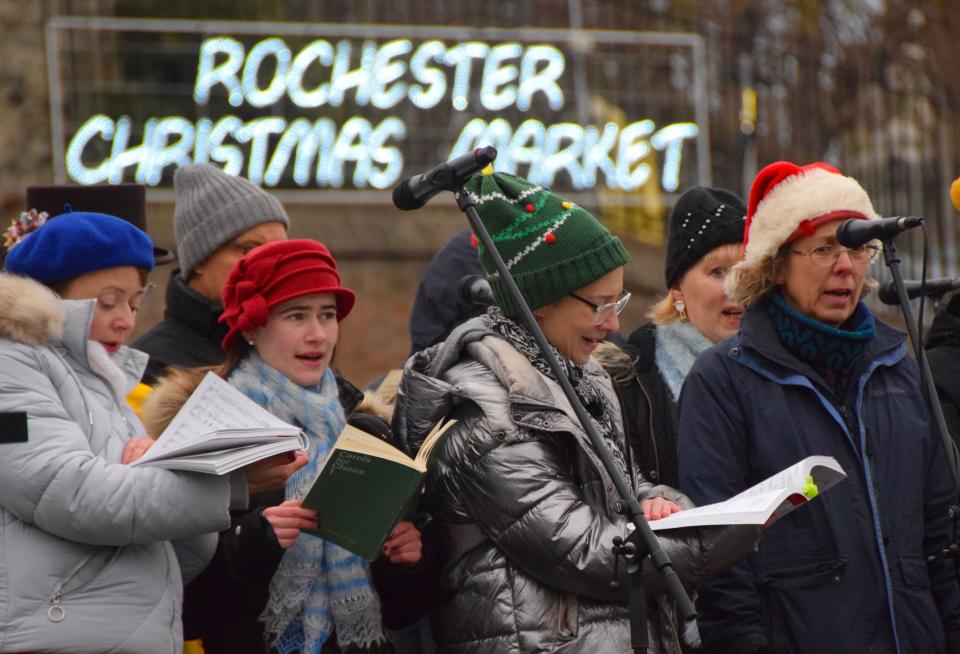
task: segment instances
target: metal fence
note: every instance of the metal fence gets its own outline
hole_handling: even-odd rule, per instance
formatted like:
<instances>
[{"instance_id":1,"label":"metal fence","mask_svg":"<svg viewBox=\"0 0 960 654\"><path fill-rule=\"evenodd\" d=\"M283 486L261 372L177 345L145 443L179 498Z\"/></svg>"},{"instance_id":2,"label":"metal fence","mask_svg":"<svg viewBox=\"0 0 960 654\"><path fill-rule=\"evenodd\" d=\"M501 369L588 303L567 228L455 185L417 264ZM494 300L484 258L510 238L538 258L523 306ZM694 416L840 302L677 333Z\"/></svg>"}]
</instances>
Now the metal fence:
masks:
<instances>
[{"instance_id":1,"label":"metal fence","mask_svg":"<svg viewBox=\"0 0 960 654\"><path fill-rule=\"evenodd\" d=\"M59 15L274 21L463 27L466 33L475 28L508 28L522 35L524 29L546 28L688 33L699 35L705 45L711 169L698 179L746 193L746 184L760 166L782 158L802 163L824 159L862 182L882 215L921 215L928 221L930 250L929 273L932 277L960 275L958 214L949 202L949 183L960 174L959 77L955 34L960 27L956 3L933 0L876 2L861 0L825 0L818 2L711 0L697 2L673 0L502 0L496 3L452 2L445 0L327 0L323 2L236 0L181 0L113 1L49 0L42 6L47 18ZM921 234L918 230L899 238L905 275L916 278L920 272ZM683 75L683 64L667 64L663 76ZM640 85L630 92L644 93Z\"/></svg>"}]
</instances>

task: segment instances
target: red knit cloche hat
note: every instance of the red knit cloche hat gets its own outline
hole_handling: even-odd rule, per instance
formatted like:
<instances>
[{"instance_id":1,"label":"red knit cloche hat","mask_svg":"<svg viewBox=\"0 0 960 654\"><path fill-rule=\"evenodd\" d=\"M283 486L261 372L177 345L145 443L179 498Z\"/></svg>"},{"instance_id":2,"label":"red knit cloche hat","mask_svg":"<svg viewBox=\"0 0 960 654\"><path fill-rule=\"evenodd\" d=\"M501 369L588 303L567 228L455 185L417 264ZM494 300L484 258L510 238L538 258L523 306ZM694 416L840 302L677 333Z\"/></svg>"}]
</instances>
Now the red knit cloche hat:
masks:
<instances>
[{"instance_id":1,"label":"red knit cloche hat","mask_svg":"<svg viewBox=\"0 0 960 654\"><path fill-rule=\"evenodd\" d=\"M252 331L266 325L270 311L274 306L294 298L330 292L336 296L338 321L343 320L350 312L355 302L355 294L350 290L342 287L335 260L326 247L318 241L307 239L296 239L269 242L251 250L234 265L222 292L223 311L220 321L227 324L230 330L222 342L223 349L228 352L242 331Z\"/></svg>"}]
</instances>

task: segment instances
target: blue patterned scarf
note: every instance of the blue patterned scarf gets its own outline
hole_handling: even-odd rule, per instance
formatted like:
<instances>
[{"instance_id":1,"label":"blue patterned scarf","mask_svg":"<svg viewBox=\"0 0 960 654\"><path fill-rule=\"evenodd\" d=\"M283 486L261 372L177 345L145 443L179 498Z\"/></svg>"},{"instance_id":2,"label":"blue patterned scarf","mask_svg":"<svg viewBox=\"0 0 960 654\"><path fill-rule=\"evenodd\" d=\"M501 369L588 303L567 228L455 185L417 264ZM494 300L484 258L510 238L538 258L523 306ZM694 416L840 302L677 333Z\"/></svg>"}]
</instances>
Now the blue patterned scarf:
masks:
<instances>
[{"instance_id":1,"label":"blue patterned scarf","mask_svg":"<svg viewBox=\"0 0 960 654\"><path fill-rule=\"evenodd\" d=\"M779 340L790 353L817 369L822 367L834 373L847 371L875 334L875 318L861 301L854 312L841 328L835 328L800 313L788 305L778 292L769 293L766 308L772 319Z\"/></svg>"},{"instance_id":2,"label":"blue patterned scarf","mask_svg":"<svg viewBox=\"0 0 960 654\"><path fill-rule=\"evenodd\" d=\"M261 618L273 647L280 653L318 654L322 646L335 630L339 646L352 645L366 647L385 640L382 629L379 599L371 585L369 567L360 557L312 535L302 533L294 545L286 550L279 566L271 581L268 604ZM309 388L298 385L270 366L254 351L230 374L229 383L279 418L301 427L308 436L308 464L291 476L287 483L285 497L289 499L304 497L345 424L345 416L339 401L335 377L328 368L319 384Z\"/></svg>"}]
</instances>

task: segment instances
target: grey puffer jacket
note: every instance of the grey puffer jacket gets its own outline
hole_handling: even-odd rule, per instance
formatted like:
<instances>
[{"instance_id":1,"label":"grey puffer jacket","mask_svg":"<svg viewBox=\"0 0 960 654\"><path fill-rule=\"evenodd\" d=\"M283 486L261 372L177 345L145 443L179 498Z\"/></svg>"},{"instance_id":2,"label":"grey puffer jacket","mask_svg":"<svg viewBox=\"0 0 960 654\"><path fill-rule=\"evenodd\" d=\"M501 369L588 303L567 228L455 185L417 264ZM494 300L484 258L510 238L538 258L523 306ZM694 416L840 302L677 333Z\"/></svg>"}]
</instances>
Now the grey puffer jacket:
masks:
<instances>
[{"instance_id":1,"label":"grey puffer jacket","mask_svg":"<svg viewBox=\"0 0 960 654\"><path fill-rule=\"evenodd\" d=\"M226 478L148 468L131 468L120 463L124 444L130 437L144 435L143 427L123 398L137 382L145 364L145 354L122 348L111 361L104 350L88 346L87 336L95 301L60 301L51 291L31 280L0 273L0 412L28 412L28 442L0 446L0 652L108 652L173 654L182 651L181 603L182 579L177 553L189 554L190 574L196 574L212 555L217 531L229 526L230 481ZM183 539L184 548L175 550L172 539Z\"/></svg>"},{"instance_id":2,"label":"grey puffer jacket","mask_svg":"<svg viewBox=\"0 0 960 654\"><path fill-rule=\"evenodd\" d=\"M409 453L416 452L425 433L441 417L449 415L460 420L439 445L428 474L425 499L449 536L449 551L441 582L441 604L433 622L441 652L630 652L627 596L629 581L624 565L615 566L611 546L614 536L626 537L632 527L615 511L618 495L558 384L537 371L521 353L484 326L483 317L458 327L444 343L417 354L407 362L399 389L394 421L395 433ZM732 528L688 533L688 539L660 539L682 580L693 585L747 554L757 538L756 530ZM679 652L677 626L659 574L647 566L644 586L655 601L648 602L651 652ZM631 480L639 498L664 496L690 508L690 501L672 488L652 485L638 476ZM606 395L616 425L621 425L618 403L608 377L592 359L586 372Z\"/></svg>"}]
</instances>

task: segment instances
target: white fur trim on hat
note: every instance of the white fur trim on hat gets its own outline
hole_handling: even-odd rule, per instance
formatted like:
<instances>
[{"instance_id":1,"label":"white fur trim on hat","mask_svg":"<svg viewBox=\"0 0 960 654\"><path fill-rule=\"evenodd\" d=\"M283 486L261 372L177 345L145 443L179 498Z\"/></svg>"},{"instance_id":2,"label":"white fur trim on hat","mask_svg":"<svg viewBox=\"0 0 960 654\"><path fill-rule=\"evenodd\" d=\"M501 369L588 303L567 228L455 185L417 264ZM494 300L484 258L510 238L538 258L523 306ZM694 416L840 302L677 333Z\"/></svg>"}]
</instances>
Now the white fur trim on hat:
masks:
<instances>
[{"instance_id":1,"label":"white fur trim on hat","mask_svg":"<svg viewBox=\"0 0 960 654\"><path fill-rule=\"evenodd\" d=\"M820 168L808 168L785 179L769 190L757 206L751 220L744 250L744 263L754 263L767 256L773 256L789 237L803 222L835 212L844 211L857 212L872 220L879 218L866 192L857 181L852 178Z\"/></svg>"}]
</instances>

